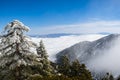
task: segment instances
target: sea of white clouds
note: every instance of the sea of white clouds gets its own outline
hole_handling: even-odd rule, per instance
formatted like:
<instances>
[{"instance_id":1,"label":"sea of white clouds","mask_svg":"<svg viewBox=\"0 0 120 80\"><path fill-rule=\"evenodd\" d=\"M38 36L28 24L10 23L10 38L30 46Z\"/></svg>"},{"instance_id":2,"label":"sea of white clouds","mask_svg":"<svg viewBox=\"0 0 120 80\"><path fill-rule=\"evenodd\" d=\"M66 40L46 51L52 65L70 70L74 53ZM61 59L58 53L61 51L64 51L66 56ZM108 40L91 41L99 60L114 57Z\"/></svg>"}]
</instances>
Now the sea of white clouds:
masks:
<instances>
[{"instance_id":1,"label":"sea of white clouds","mask_svg":"<svg viewBox=\"0 0 120 80\"><path fill-rule=\"evenodd\" d=\"M77 43L84 41L93 41L105 36L107 35L97 34L90 34L88 35L74 35L64 36L53 38L35 38L35 37L31 39L37 44L39 44L40 40L43 40L44 44L49 56L49 58L51 61L55 61L56 57L55 59L55 55L60 51L64 50L64 49L69 47Z\"/></svg>"}]
</instances>

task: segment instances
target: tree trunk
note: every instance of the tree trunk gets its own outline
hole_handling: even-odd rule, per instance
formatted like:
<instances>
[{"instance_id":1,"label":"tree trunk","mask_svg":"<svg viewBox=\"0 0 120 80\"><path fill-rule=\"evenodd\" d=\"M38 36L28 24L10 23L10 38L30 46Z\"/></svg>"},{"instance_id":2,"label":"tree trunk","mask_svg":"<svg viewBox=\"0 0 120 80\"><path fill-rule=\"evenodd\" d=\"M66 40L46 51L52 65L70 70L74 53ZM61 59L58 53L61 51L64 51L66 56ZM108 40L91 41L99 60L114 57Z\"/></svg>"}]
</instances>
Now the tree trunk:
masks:
<instances>
[{"instance_id":1,"label":"tree trunk","mask_svg":"<svg viewBox=\"0 0 120 80\"><path fill-rule=\"evenodd\" d=\"M15 70L16 71L15 75L15 79L17 80L21 80L20 68L20 67L17 66Z\"/></svg>"}]
</instances>

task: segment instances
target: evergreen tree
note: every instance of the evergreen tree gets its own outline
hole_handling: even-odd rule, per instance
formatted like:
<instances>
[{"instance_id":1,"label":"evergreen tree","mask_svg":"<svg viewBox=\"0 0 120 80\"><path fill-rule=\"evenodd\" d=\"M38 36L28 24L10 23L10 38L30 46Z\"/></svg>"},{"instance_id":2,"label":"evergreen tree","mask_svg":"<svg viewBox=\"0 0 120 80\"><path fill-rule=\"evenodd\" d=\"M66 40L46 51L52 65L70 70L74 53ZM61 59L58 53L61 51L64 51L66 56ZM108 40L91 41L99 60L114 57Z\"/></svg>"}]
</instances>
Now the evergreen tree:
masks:
<instances>
[{"instance_id":1,"label":"evergreen tree","mask_svg":"<svg viewBox=\"0 0 120 80\"><path fill-rule=\"evenodd\" d=\"M78 60L76 60L72 62L71 71L71 76L74 76L72 77L77 76L81 77L82 80L87 80L85 79L89 80L92 80L92 77L90 72L89 71L88 69L87 71L85 64L80 64Z\"/></svg>"},{"instance_id":2,"label":"evergreen tree","mask_svg":"<svg viewBox=\"0 0 120 80\"><path fill-rule=\"evenodd\" d=\"M117 79L118 80L120 80L120 74Z\"/></svg>"},{"instance_id":3,"label":"evergreen tree","mask_svg":"<svg viewBox=\"0 0 120 80\"><path fill-rule=\"evenodd\" d=\"M48 60L48 55L46 51L45 47L42 40L41 40L39 44L39 47L37 49L37 53L39 56L39 57L43 59L43 58Z\"/></svg>"},{"instance_id":4,"label":"evergreen tree","mask_svg":"<svg viewBox=\"0 0 120 80\"><path fill-rule=\"evenodd\" d=\"M58 62L59 68L58 66L58 71L64 75L69 76L71 71L70 67L70 65L71 67L70 62L67 56L62 56L59 63Z\"/></svg>"},{"instance_id":5,"label":"evergreen tree","mask_svg":"<svg viewBox=\"0 0 120 80\"><path fill-rule=\"evenodd\" d=\"M13 74L14 74L16 80L21 80L21 75L25 73L22 73L23 69L20 67L23 67L35 65L42 65L38 62L37 57L36 53L35 55L30 49L36 46L30 39L30 38L25 35L24 36L24 32L28 32L29 30L30 29L21 22L17 20L16 20L12 22L7 25L4 30L4 35L1 36L0 51L1 51L0 62L1 72L0 70L0 75L4 75L5 74L4 78L5 77L7 77L8 73L10 70L14 72ZM27 75L26 72L25 75Z\"/></svg>"},{"instance_id":6,"label":"evergreen tree","mask_svg":"<svg viewBox=\"0 0 120 80\"><path fill-rule=\"evenodd\" d=\"M41 72L42 75L45 76L51 76L53 72L53 67L51 65L49 60L48 59L48 55L42 40L41 40L38 48L37 49L37 54L39 55L40 61L43 65L41 69L42 69Z\"/></svg>"},{"instance_id":7,"label":"evergreen tree","mask_svg":"<svg viewBox=\"0 0 120 80\"><path fill-rule=\"evenodd\" d=\"M110 75L109 79L111 80L115 80L114 79L113 75Z\"/></svg>"},{"instance_id":8,"label":"evergreen tree","mask_svg":"<svg viewBox=\"0 0 120 80\"><path fill-rule=\"evenodd\" d=\"M104 80L114 80L114 78L110 73L106 73L105 77L101 79Z\"/></svg>"},{"instance_id":9,"label":"evergreen tree","mask_svg":"<svg viewBox=\"0 0 120 80\"><path fill-rule=\"evenodd\" d=\"M82 71L81 66L82 65L80 65L78 60L76 60L72 62L71 71L71 76L77 76L81 75L81 69Z\"/></svg>"},{"instance_id":10,"label":"evergreen tree","mask_svg":"<svg viewBox=\"0 0 120 80\"><path fill-rule=\"evenodd\" d=\"M69 77L74 80L92 80L92 77L90 72L88 71L90 70L87 70L85 65L84 64L80 64L78 60L76 60L71 63L70 62L67 56L62 56L60 60L62 62L59 62L59 66L58 71L62 74L67 77Z\"/></svg>"}]
</instances>

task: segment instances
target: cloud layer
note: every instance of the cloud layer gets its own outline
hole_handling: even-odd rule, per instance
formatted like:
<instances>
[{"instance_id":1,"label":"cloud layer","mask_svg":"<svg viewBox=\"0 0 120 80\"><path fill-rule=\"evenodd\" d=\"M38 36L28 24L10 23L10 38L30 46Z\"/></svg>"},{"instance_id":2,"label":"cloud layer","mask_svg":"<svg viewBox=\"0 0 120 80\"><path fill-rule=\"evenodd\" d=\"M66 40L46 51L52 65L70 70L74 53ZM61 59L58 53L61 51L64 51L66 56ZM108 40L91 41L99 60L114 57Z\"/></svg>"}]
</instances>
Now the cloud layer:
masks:
<instances>
[{"instance_id":1,"label":"cloud layer","mask_svg":"<svg viewBox=\"0 0 120 80\"><path fill-rule=\"evenodd\" d=\"M91 69L89 70L93 70L99 72L109 72L113 74L115 76L119 76L120 74L120 36L118 39L114 40L113 44L109 45L112 47L108 50L104 51L102 51L102 55L100 55L96 57L90 61L89 60L88 67Z\"/></svg>"},{"instance_id":2,"label":"cloud layer","mask_svg":"<svg viewBox=\"0 0 120 80\"><path fill-rule=\"evenodd\" d=\"M94 21L90 22L82 23L78 24L66 25L61 25L51 26L45 27L39 28L41 27L36 28L32 28L31 32L29 33L41 34L45 34L60 33L81 33L85 34L90 33L99 33L103 32L114 33L120 33L120 21Z\"/></svg>"},{"instance_id":3,"label":"cloud layer","mask_svg":"<svg viewBox=\"0 0 120 80\"><path fill-rule=\"evenodd\" d=\"M48 53L49 57L50 60L54 61L56 58L55 57L58 52L73 45L82 41L93 41L98 39L106 35L101 35L95 34L93 35L77 35L63 36L55 38L32 38L32 40L38 44L39 44L39 41L42 40L43 40L44 43Z\"/></svg>"}]
</instances>

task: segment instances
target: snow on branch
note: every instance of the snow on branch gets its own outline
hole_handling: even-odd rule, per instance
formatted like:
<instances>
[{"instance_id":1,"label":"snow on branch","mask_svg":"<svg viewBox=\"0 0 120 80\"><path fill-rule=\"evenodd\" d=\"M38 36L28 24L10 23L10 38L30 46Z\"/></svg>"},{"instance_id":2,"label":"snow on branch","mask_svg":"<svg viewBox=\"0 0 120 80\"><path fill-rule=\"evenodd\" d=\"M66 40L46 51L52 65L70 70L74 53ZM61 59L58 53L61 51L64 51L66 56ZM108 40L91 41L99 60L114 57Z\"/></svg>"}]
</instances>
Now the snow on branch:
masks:
<instances>
[{"instance_id":1,"label":"snow on branch","mask_svg":"<svg viewBox=\"0 0 120 80\"><path fill-rule=\"evenodd\" d=\"M15 28L16 29L23 30L27 32L31 29L30 28L26 26L21 22L18 20L14 20L14 21L9 23L5 26L4 31L12 32Z\"/></svg>"}]
</instances>

